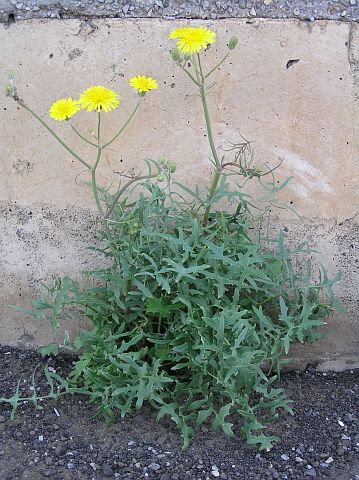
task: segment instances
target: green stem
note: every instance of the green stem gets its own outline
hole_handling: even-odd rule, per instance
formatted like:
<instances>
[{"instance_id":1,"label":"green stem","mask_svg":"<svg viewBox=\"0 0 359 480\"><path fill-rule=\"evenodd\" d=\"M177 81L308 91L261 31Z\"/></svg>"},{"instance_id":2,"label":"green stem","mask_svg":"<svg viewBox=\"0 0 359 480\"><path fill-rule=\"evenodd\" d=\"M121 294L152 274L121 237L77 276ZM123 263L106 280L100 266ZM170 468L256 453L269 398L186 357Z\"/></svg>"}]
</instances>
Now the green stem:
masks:
<instances>
[{"instance_id":1,"label":"green stem","mask_svg":"<svg viewBox=\"0 0 359 480\"><path fill-rule=\"evenodd\" d=\"M193 59L197 77L200 79L200 85L199 87L201 100L202 102L208 138L212 154L215 164L215 171L212 180L209 192L207 199L208 204L206 208L203 220L204 225L207 225L210 213L211 207L209 203L216 191L221 175L221 162L218 155L214 140L208 106L206 95L205 84L205 77L202 69L201 62L199 54L197 54L197 60L193 55Z\"/></svg>"},{"instance_id":2,"label":"green stem","mask_svg":"<svg viewBox=\"0 0 359 480\"><path fill-rule=\"evenodd\" d=\"M229 54L228 52L219 63L206 74L204 78L206 79L207 78L216 70L221 66L224 61L228 58Z\"/></svg>"},{"instance_id":3,"label":"green stem","mask_svg":"<svg viewBox=\"0 0 359 480\"><path fill-rule=\"evenodd\" d=\"M72 123L70 125L73 131L83 140L87 143L95 147L98 147L98 145L92 142L85 137L76 129Z\"/></svg>"},{"instance_id":4,"label":"green stem","mask_svg":"<svg viewBox=\"0 0 359 480\"><path fill-rule=\"evenodd\" d=\"M220 159L219 159L215 145L213 135L211 122L209 114L208 106L206 96L204 83L203 82L200 88L200 94L202 102L205 119L208 138L211 150L217 169L220 169L221 167Z\"/></svg>"},{"instance_id":5,"label":"green stem","mask_svg":"<svg viewBox=\"0 0 359 480\"><path fill-rule=\"evenodd\" d=\"M98 126L97 130L98 132L97 136L98 142L97 149L98 147L97 155L95 163L91 169L91 180L93 192L95 198L96 204L100 214L103 216L103 210L98 193L97 183L96 178L96 171L101 158L102 150L103 147L100 144L100 139L101 119L101 115L99 111L98 113Z\"/></svg>"},{"instance_id":6,"label":"green stem","mask_svg":"<svg viewBox=\"0 0 359 480\"><path fill-rule=\"evenodd\" d=\"M204 77L202 68L201 63L200 56L198 52L197 55L198 64L200 75L200 76L203 84L205 78Z\"/></svg>"},{"instance_id":7,"label":"green stem","mask_svg":"<svg viewBox=\"0 0 359 480\"><path fill-rule=\"evenodd\" d=\"M159 316L158 326L157 333L160 334L161 332L161 326L162 318L160 314Z\"/></svg>"},{"instance_id":8,"label":"green stem","mask_svg":"<svg viewBox=\"0 0 359 480\"><path fill-rule=\"evenodd\" d=\"M126 189L132 184L137 181L156 177L158 175L156 172L156 174L140 176L134 178L129 180L124 186L117 191L113 198L111 205L104 216L104 219L108 219L112 213L119 199Z\"/></svg>"},{"instance_id":9,"label":"green stem","mask_svg":"<svg viewBox=\"0 0 359 480\"><path fill-rule=\"evenodd\" d=\"M17 100L17 102L44 126L53 136L63 147L81 163L88 169L91 170L91 166L77 154L51 129L43 119L36 114L36 113L20 100Z\"/></svg>"},{"instance_id":10,"label":"green stem","mask_svg":"<svg viewBox=\"0 0 359 480\"><path fill-rule=\"evenodd\" d=\"M123 126L116 134L113 138L103 145L102 148L106 148L107 147L115 141L122 133L128 125L134 116L138 109L140 104L140 99L139 99L137 104L133 111Z\"/></svg>"},{"instance_id":11,"label":"green stem","mask_svg":"<svg viewBox=\"0 0 359 480\"><path fill-rule=\"evenodd\" d=\"M208 203L211 200L215 193L221 176L221 171L217 170L216 170L213 177L210 189L207 200ZM203 225L207 225L211 208L211 204L208 204L206 208L203 220Z\"/></svg>"},{"instance_id":12,"label":"green stem","mask_svg":"<svg viewBox=\"0 0 359 480\"><path fill-rule=\"evenodd\" d=\"M200 83L198 83L191 73L184 67L181 68L184 70L184 71L191 79L197 86L200 86Z\"/></svg>"}]
</instances>

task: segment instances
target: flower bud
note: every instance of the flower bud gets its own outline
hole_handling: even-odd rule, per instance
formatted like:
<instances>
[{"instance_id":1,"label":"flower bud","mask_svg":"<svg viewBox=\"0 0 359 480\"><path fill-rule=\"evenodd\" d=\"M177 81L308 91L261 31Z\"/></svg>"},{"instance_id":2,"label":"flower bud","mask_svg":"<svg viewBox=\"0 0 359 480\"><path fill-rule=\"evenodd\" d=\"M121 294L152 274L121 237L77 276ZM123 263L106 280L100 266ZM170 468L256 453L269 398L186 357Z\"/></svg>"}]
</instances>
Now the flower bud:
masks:
<instances>
[{"instance_id":1,"label":"flower bud","mask_svg":"<svg viewBox=\"0 0 359 480\"><path fill-rule=\"evenodd\" d=\"M229 41L228 44L228 48L231 50L235 49L235 48L237 45L238 41L238 37L234 36L232 36Z\"/></svg>"},{"instance_id":2,"label":"flower bud","mask_svg":"<svg viewBox=\"0 0 359 480\"><path fill-rule=\"evenodd\" d=\"M172 50L171 48L171 55L174 62L178 63L180 60L180 53L178 49L177 48L173 48Z\"/></svg>"},{"instance_id":3,"label":"flower bud","mask_svg":"<svg viewBox=\"0 0 359 480\"><path fill-rule=\"evenodd\" d=\"M164 165L166 161L164 158L160 158L159 161L159 165Z\"/></svg>"},{"instance_id":4,"label":"flower bud","mask_svg":"<svg viewBox=\"0 0 359 480\"><path fill-rule=\"evenodd\" d=\"M184 53L184 60L188 61L189 60L190 60L192 55L191 54L187 52L188 53Z\"/></svg>"},{"instance_id":5,"label":"flower bud","mask_svg":"<svg viewBox=\"0 0 359 480\"><path fill-rule=\"evenodd\" d=\"M8 97L15 97L16 93L16 88L14 84L14 75L12 71L8 71L7 73L7 77L8 83L5 88L5 95Z\"/></svg>"},{"instance_id":6,"label":"flower bud","mask_svg":"<svg viewBox=\"0 0 359 480\"><path fill-rule=\"evenodd\" d=\"M176 170L176 163L172 161L168 162L168 169L169 173L174 173Z\"/></svg>"},{"instance_id":7,"label":"flower bud","mask_svg":"<svg viewBox=\"0 0 359 480\"><path fill-rule=\"evenodd\" d=\"M158 175L157 178L158 183L159 182L163 182L165 178L164 177L163 175Z\"/></svg>"}]
</instances>

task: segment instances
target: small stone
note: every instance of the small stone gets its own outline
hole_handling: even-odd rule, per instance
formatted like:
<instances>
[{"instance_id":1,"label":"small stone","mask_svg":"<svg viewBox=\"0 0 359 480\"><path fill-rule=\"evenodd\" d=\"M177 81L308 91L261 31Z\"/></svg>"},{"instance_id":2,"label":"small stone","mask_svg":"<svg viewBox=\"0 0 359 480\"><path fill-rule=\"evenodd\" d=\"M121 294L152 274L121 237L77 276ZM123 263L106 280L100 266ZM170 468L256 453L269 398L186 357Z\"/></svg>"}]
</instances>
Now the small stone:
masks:
<instances>
[{"instance_id":1,"label":"small stone","mask_svg":"<svg viewBox=\"0 0 359 480\"><path fill-rule=\"evenodd\" d=\"M6 419L4 416L0 415L0 423L5 423Z\"/></svg>"},{"instance_id":2,"label":"small stone","mask_svg":"<svg viewBox=\"0 0 359 480\"><path fill-rule=\"evenodd\" d=\"M356 0L350 0L350 4L351 6L355 6L356 4Z\"/></svg>"},{"instance_id":3,"label":"small stone","mask_svg":"<svg viewBox=\"0 0 359 480\"><path fill-rule=\"evenodd\" d=\"M257 15L256 11L254 7L252 7L250 11L250 15L252 16L256 16Z\"/></svg>"},{"instance_id":4,"label":"small stone","mask_svg":"<svg viewBox=\"0 0 359 480\"><path fill-rule=\"evenodd\" d=\"M129 10L130 6L129 4L125 4L127 5L123 5L122 10L124 14L127 14Z\"/></svg>"},{"instance_id":5,"label":"small stone","mask_svg":"<svg viewBox=\"0 0 359 480\"><path fill-rule=\"evenodd\" d=\"M160 469L161 467L160 465L156 463L153 463L149 465L148 468L155 471Z\"/></svg>"},{"instance_id":6,"label":"small stone","mask_svg":"<svg viewBox=\"0 0 359 480\"><path fill-rule=\"evenodd\" d=\"M341 456L344 455L345 449L344 450L343 446L339 446L337 449L337 455Z\"/></svg>"},{"instance_id":7,"label":"small stone","mask_svg":"<svg viewBox=\"0 0 359 480\"><path fill-rule=\"evenodd\" d=\"M287 455L283 454L282 453L281 458L282 460L287 461L289 460L289 457Z\"/></svg>"},{"instance_id":8,"label":"small stone","mask_svg":"<svg viewBox=\"0 0 359 480\"><path fill-rule=\"evenodd\" d=\"M341 16L344 17L346 16L347 12L348 11L344 10L341 12Z\"/></svg>"},{"instance_id":9,"label":"small stone","mask_svg":"<svg viewBox=\"0 0 359 480\"><path fill-rule=\"evenodd\" d=\"M302 458L297 456L296 458L295 456L295 461L298 463L302 463L303 461L303 459Z\"/></svg>"},{"instance_id":10,"label":"small stone","mask_svg":"<svg viewBox=\"0 0 359 480\"><path fill-rule=\"evenodd\" d=\"M332 463L334 461L332 457L329 457L329 459L328 457L326 461L325 459L325 463L328 464Z\"/></svg>"},{"instance_id":11,"label":"small stone","mask_svg":"<svg viewBox=\"0 0 359 480\"><path fill-rule=\"evenodd\" d=\"M312 468L308 470L305 472L306 477L307 476L312 477L316 477L317 475L315 469Z\"/></svg>"},{"instance_id":12,"label":"small stone","mask_svg":"<svg viewBox=\"0 0 359 480\"><path fill-rule=\"evenodd\" d=\"M55 455L59 457L60 456L64 455L67 449L68 448L64 445L61 444L59 445L55 448Z\"/></svg>"},{"instance_id":13,"label":"small stone","mask_svg":"<svg viewBox=\"0 0 359 480\"><path fill-rule=\"evenodd\" d=\"M341 420L338 420L338 424L342 427L346 426L345 425Z\"/></svg>"},{"instance_id":14,"label":"small stone","mask_svg":"<svg viewBox=\"0 0 359 480\"><path fill-rule=\"evenodd\" d=\"M219 477L220 475L219 471L217 470L212 470L212 472L211 472L214 477Z\"/></svg>"},{"instance_id":15,"label":"small stone","mask_svg":"<svg viewBox=\"0 0 359 480\"><path fill-rule=\"evenodd\" d=\"M102 472L106 477L110 477L113 476L114 473L112 469L109 465L105 464L102 467Z\"/></svg>"},{"instance_id":16,"label":"small stone","mask_svg":"<svg viewBox=\"0 0 359 480\"><path fill-rule=\"evenodd\" d=\"M293 13L295 16L299 16L300 14L300 10L297 6L295 9L294 7Z\"/></svg>"},{"instance_id":17,"label":"small stone","mask_svg":"<svg viewBox=\"0 0 359 480\"><path fill-rule=\"evenodd\" d=\"M267 6L271 4L273 0L264 0L263 4L264 2L264 6L265 4Z\"/></svg>"}]
</instances>

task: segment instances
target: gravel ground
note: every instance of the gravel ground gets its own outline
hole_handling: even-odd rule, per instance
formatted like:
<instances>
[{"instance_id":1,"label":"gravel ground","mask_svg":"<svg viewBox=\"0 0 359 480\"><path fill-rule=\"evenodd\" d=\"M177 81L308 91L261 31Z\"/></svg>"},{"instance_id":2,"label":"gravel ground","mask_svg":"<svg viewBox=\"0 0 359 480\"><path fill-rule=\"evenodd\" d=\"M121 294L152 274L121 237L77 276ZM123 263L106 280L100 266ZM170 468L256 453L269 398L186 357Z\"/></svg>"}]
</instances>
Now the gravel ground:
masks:
<instances>
[{"instance_id":1,"label":"gravel ground","mask_svg":"<svg viewBox=\"0 0 359 480\"><path fill-rule=\"evenodd\" d=\"M177 18L197 18L202 19L237 18L295 18L313 21L319 19L323 19L347 21L359 21L359 0L343 0L339 1L317 0L190 0L0 0L0 21L11 23L15 21L33 18L111 17L146 17L155 17L168 19Z\"/></svg>"},{"instance_id":2,"label":"gravel ground","mask_svg":"<svg viewBox=\"0 0 359 480\"><path fill-rule=\"evenodd\" d=\"M283 414L278 422L270 428L271 433L280 435L283 441L267 453L259 453L238 439L230 439L218 433L212 433L206 425L201 428L195 440L187 451L182 452L180 437L170 421L156 422L154 413L149 407L132 416L118 421L110 427L106 427L101 419L90 419L97 409L80 396L67 397L56 403L47 402L41 412L30 405L23 406L14 421L10 421L10 409L0 403L0 478L6 480L37 480L48 478L55 480L144 479L173 480L250 479L254 480L323 478L335 480L359 480L359 371L349 371L342 373L320 373L310 369L306 373L286 374L280 382L294 402L295 416ZM0 396L11 396L21 375L22 389L30 394L31 374L36 365L44 363L34 352L0 348ZM64 357L46 360L61 375L70 368L72 359ZM40 388L45 389L40 368L37 375Z\"/></svg>"}]
</instances>

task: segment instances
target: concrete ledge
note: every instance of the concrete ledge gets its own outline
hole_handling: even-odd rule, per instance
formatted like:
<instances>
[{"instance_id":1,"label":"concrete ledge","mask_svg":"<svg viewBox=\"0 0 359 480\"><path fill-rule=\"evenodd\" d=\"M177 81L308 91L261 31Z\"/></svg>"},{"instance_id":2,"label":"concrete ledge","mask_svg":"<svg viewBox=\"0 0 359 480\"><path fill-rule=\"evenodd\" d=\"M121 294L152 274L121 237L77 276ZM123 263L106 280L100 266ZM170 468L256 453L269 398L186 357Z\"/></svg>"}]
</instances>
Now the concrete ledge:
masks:
<instances>
[{"instance_id":1,"label":"concrete ledge","mask_svg":"<svg viewBox=\"0 0 359 480\"><path fill-rule=\"evenodd\" d=\"M356 362L359 357L359 319L358 315L359 257L358 197L359 179L359 24L325 21L306 23L296 20L231 19L204 23L218 32L218 42L205 54L204 65L211 66L223 56L229 36L239 36L238 47L216 77L217 83L209 97L215 135L220 148L224 150L227 140L237 140L239 133L255 141L255 153L259 164L276 165L279 156L285 158L277 180L294 177L280 199L292 205L304 217L301 223L286 211L281 211L277 221L277 227L283 227L290 242L298 243L306 239L321 252L314 258L324 264L332 276L341 269L342 281L335 289L348 310L350 317L335 317L329 324L327 337L320 343L297 350L304 363L318 361L330 366L333 361ZM45 117L52 102L62 96L75 96L89 85L104 84L118 91L121 99L120 109L103 118L106 131L110 136L135 104L136 99L127 79L136 74L148 74L158 79L160 89L147 97L135 121L131 123L124 138L109 152L99 174L104 183L115 179L113 171L131 168L142 169L142 158L164 156L178 163L177 180L201 185L211 169L200 105L193 96L193 87L170 60L168 34L175 24L159 20L137 20L103 19L89 22L74 20L33 20L0 26L0 63L3 75L7 69L13 70L20 96ZM2 127L0 133L2 175L0 185L0 256L2 275L0 323L2 344L33 346L53 339L51 328L14 312L6 306L11 303L28 307L38 287L38 282L64 274L76 275L82 269L97 265L98 259L83 248L94 239L90 212L94 207L82 170L36 122L10 99L3 96L0 101ZM76 119L85 132L93 129L94 116L83 112ZM78 145L67 124L52 124L70 144ZM94 153L86 147L80 147L80 153L86 156ZM64 325L74 334L79 326Z\"/></svg>"}]
</instances>

